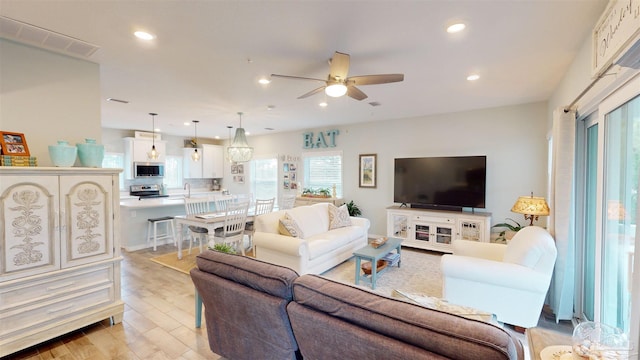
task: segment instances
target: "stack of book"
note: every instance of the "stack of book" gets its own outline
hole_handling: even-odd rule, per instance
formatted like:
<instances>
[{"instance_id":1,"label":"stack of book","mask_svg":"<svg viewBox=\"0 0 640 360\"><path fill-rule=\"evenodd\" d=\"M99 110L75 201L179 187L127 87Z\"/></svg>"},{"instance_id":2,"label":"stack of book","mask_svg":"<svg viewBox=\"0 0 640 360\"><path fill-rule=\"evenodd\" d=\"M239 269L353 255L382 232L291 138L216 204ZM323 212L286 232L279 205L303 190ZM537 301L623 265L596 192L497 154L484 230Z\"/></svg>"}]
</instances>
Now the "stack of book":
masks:
<instances>
[{"instance_id":1,"label":"stack of book","mask_svg":"<svg viewBox=\"0 0 640 360\"><path fill-rule=\"evenodd\" d=\"M397 265L400 259L400 254L392 252L390 252L383 257L382 260L384 260L391 266Z\"/></svg>"},{"instance_id":2,"label":"stack of book","mask_svg":"<svg viewBox=\"0 0 640 360\"><path fill-rule=\"evenodd\" d=\"M37 166L37 158L33 156L18 156L4 155L0 155L0 166L18 166L33 167Z\"/></svg>"}]
</instances>

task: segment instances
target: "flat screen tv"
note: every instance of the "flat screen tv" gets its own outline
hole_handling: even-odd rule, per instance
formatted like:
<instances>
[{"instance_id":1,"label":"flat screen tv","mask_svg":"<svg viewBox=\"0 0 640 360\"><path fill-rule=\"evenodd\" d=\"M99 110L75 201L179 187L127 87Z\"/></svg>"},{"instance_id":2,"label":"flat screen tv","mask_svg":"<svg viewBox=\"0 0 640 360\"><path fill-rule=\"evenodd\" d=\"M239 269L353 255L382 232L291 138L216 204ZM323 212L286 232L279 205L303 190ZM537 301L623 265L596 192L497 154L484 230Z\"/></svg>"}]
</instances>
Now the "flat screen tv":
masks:
<instances>
[{"instance_id":1,"label":"flat screen tv","mask_svg":"<svg viewBox=\"0 0 640 360\"><path fill-rule=\"evenodd\" d=\"M485 208L486 174L486 156L459 156L451 157L395 158L394 190L394 202L405 204L412 207L454 209L460 209L464 207L477 208Z\"/></svg>"}]
</instances>

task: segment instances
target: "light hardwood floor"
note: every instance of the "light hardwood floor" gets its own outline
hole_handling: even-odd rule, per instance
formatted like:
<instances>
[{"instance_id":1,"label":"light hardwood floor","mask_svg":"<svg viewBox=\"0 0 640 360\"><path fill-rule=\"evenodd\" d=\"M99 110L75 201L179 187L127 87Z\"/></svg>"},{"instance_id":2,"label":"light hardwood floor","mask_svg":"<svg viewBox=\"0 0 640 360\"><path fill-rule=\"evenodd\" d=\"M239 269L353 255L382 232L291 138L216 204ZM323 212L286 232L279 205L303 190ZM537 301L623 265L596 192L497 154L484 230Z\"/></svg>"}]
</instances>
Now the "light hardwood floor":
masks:
<instances>
[{"instance_id":1,"label":"light hardwood floor","mask_svg":"<svg viewBox=\"0 0 640 360\"><path fill-rule=\"evenodd\" d=\"M122 323L112 326L106 321L89 326L83 329L3 358L2 360L14 359L27 360L56 359L71 360L90 359L94 360L113 359L222 359L209 350L204 321L202 329L195 329L194 286L189 276L150 261L152 257L177 250L173 245L163 245L155 253L151 249L128 253L123 251L122 278L122 297L125 304L124 318Z\"/></svg>"}]
</instances>

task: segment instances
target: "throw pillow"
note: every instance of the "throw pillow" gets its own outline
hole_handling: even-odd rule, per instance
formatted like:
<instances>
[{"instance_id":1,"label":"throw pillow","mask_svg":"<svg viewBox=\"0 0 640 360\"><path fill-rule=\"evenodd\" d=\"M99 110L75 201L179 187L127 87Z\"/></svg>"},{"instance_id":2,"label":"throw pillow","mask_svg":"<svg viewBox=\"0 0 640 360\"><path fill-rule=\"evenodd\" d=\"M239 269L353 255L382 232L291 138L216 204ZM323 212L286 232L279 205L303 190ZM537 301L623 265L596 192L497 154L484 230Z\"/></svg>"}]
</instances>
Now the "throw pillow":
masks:
<instances>
[{"instance_id":1,"label":"throw pillow","mask_svg":"<svg viewBox=\"0 0 640 360\"><path fill-rule=\"evenodd\" d=\"M280 234L293 237L303 238L303 233L296 222L292 219L288 213L285 213L284 218L280 219L279 224L278 230Z\"/></svg>"},{"instance_id":2,"label":"throw pillow","mask_svg":"<svg viewBox=\"0 0 640 360\"><path fill-rule=\"evenodd\" d=\"M352 226L351 221L347 206L345 204L337 208L334 204L329 204L328 208L329 212L329 219L330 221L329 226L329 230L348 226Z\"/></svg>"}]
</instances>

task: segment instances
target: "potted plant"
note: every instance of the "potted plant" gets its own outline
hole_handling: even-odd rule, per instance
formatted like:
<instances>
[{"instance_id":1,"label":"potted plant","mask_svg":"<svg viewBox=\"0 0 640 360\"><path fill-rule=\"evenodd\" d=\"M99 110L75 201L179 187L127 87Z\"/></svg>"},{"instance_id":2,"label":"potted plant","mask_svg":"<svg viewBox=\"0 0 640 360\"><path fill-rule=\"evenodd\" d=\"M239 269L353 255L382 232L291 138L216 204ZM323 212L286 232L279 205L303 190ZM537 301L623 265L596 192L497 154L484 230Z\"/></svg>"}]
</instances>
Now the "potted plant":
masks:
<instances>
[{"instance_id":1,"label":"potted plant","mask_svg":"<svg viewBox=\"0 0 640 360\"><path fill-rule=\"evenodd\" d=\"M235 249L232 245L225 243L215 243L213 247L209 249L216 251L231 254L236 254L236 250Z\"/></svg>"},{"instance_id":2,"label":"potted plant","mask_svg":"<svg viewBox=\"0 0 640 360\"><path fill-rule=\"evenodd\" d=\"M331 190L328 188L321 188L316 191L317 196L318 194L320 198L321 197L325 197L327 198L331 197Z\"/></svg>"},{"instance_id":3,"label":"potted plant","mask_svg":"<svg viewBox=\"0 0 640 360\"><path fill-rule=\"evenodd\" d=\"M496 239L496 242L501 242L506 243L507 239L507 231L511 231L511 232L515 233L522 229L523 226L521 225L516 221L510 218L507 218L504 223L500 223L493 226L491 227L494 228L500 228L505 229L501 231ZM510 221L514 223L512 224L508 223L507 221ZM510 240L511 236L509 236Z\"/></svg>"},{"instance_id":4,"label":"potted plant","mask_svg":"<svg viewBox=\"0 0 640 360\"><path fill-rule=\"evenodd\" d=\"M355 204L353 200L352 200L348 203L346 203L347 208L350 216L358 216L362 215L362 213L358 206Z\"/></svg>"}]
</instances>

